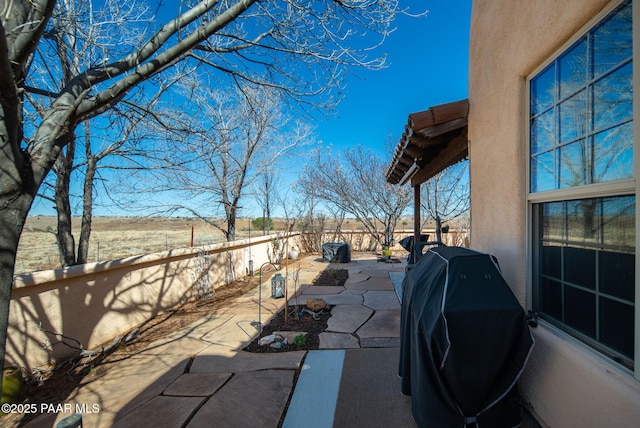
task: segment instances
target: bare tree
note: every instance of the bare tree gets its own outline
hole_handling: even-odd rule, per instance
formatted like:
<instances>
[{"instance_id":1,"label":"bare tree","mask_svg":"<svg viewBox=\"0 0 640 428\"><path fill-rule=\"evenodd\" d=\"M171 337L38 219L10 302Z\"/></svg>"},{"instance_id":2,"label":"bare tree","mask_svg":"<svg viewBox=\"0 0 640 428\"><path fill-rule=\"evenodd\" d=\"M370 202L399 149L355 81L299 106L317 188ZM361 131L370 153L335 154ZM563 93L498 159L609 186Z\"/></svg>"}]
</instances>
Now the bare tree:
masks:
<instances>
[{"instance_id":1,"label":"bare tree","mask_svg":"<svg viewBox=\"0 0 640 428\"><path fill-rule=\"evenodd\" d=\"M142 140L143 121L148 120L154 107L167 89L181 77L181 73L165 73L154 86L155 94L138 91L123 103L107 112L101 120L84 121L83 126L71 135L66 146L62 148L53 167L55 182L51 184L45 182L38 195L54 203L57 216L57 227L55 232L61 267L87 263L91 229L96 176L101 161L112 155L126 156L137 149L136 142ZM76 0L59 0L42 43L36 52L31 68L30 81L39 83L38 90L27 91L25 111L37 117L27 117L27 121L36 123L49 106L50 101L83 69L91 66L91 62L102 55L112 55L116 40L123 40L125 44L132 44L137 36L136 32L131 30L139 20L147 14L147 7L140 2L105 2L105 8L95 9L91 2ZM72 231L72 197L81 199L81 225L77 242ZM71 187L72 181L82 181L81 196L72 194ZM118 22L117 34L108 26L107 22Z\"/></svg>"},{"instance_id":2,"label":"bare tree","mask_svg":"<svg viewBox=\"0 0 640 428\"><path fill-rule=\"evenodd\" d=\"M82 60L87 60L94 55L86 55L95 45L95 38L100 26L95 26L86 33L81 32L80 16L90 15L89 5L78 4L72 0L60 0L50 20L50 25L43 37L43 42L35 53L31 66L30 81L38 82L39 91L26 92L25 118L28 123L35 123L46 114L50 98L54 98L64 86L88 64L82 64ZM67 145L62 148L53 167L55 182L51 186L55 194L49 198L55 204L58 222L55 234L62 266L74 265L76 261L74 238L71 231L72 218L70 200L71 177L75 167L76 148L78 137L75 131L69 134ZM29 117L29 111L40 118Z\"/></svg>"},{"instance_id":3,"label":"bare tree","mask_svg":"<svg viewBox=\"0 0 640 428\"><path fill-rule=\"evenodd\" d=\"M252 85L242 85L236 90L215 90L197 80L192 80L189 86L189 102L197 106L200 112L192 122L191 131L178 133L173 136L170 150L172 165L168 170L165 190L183 193L191 204L174 204L170 209L184 210L204 220L221 231L229 242L236 239L236 220L241 207L240 202L248 188L264 175L277 160L301 145L309 143L310 135L309 127L299 121L295 121L283 112L282 101L278 93L271 88ZM214 216L223 212L223 222L217 221Z\"/></svg>"},{"instance_id":4,"label":"bare tree","mask_svg":"<svg viewBox=\"0 0 640 428\"><path fill-rule=\"evenodd\" d=\"M53 168L55 175L55 181L52 185L45 181L39 196L54 203L58 220L56 234L61 266L68 266L87 263L92 224L96 181L100 179L99 170L120 168L118 161L105 165L100 164L110 156L125 157L135 156L139 149L140 140L151 137L145 133L148 128L143 123L149 120L149 111L166 89L162 84L144 109L128 108L124 111L116 107L109 112L108 121L101 126L93 124L88 120L83 123L82 132L73 136L69 143L60 154ZM77 245L77 253L75 246L76 240L72 231L72 202L75 198L80 199L81 212L80 229ZM82 183L79 196L71 191L72 175L76 175ZM108 186L107 180L99 180L104 187ZM50 188L53 192L52 196L46 189ZM81 153L75 153L79 149Z\"/></svg>"},{"instance_id":5,"label":"bare tree","mask_svg":"<svg viewBox=\"0 0 640 428\"><path fill-rule=\"evenodd\" d=\"M310 196L330 204L343 211L352 215L363 224L365 228L380 245L384 246L392 244L394 230L400 217L410 203L412 195L410 189L402 186L393 186L387 183L384 178L385 163L370 151L360 146L347 150L335 156L330 153L323 154L319 151L317 160L309 163L297 184ZM382 224L382 231L377 227Z\"/></svg>"},{"instance_id":6,"label":"bare tree","mask_svg":"<svg viewBox=\"0 0 640 428\"><path fill-rule=\"evenodd\" d=\"M342 207L331 206L327 208L330 211L332 220L335 222L335 229L332 231L337 240L342 233L342 228L344 221L346 217L346 212Z\"/></svg>"},{"instance_id":7,"label":"bare tree","mask_svg":"<svg viewBox=\"0 0 640 428\"><path fill-rule=\"evenodd\" d=\"M279 192L276 199L282 208L284 216L284 257L288 258L292 248L289 241L290 235L294 228L304 216L310 207L309 200L299 193L293 193L290 189L283 193ZM285 277L288 282L290 277L289 272L289 263L285 263ZM297 287L299 268L294 271L294 284L297 289ZM289 311L287 306L284 315L284 322L287 323L288 319ZM285 301L289 302L288 286L285 286ZM295 309L294 313L297 314L298 303L296 298ZM296 289L293 293L297 293Z\"/></svg>"},{"instance_id":8,"label":"bare tree","mask_svg":"<svg viewBox=\"0 0 640 428\"><path fill-rule=\"evenodd\" d=\"M264 171L256 184L257 189L258 203L263 211L263 235L269 234L271 230L271 216L274 200L277 196L278 192L277 193L278 179L275 170L268 165L267 164Z\"/></svg>"},{"instance_id":9,"label":"bare tree","mask_svg":"<svg viewBox=\"0 0 640 428\"><path fill-rule=\"evenodd\" d=\"M442 228L444 222L451 221L463 215L469 211L470 205L470 193L468 177L468 160L449 167L430 179L421 186L421 193L422 207L427 216L435 221L436 239L437 242L442 242Z\"/></svg>"},{"instance_id":10,"label":"bare tree","mask_svg":"<svg viewBox=\"0 0 640 428\"><path fill-rule=\"evenodd\" d=\"M311 253L316 252L320 252L322 247L323 242L325 242L325 230L327 221L327 217L322 213L315 213L309 210L301 220L300 225L302 233L299 237L303 251Z\"/></svg>"},{"instance_id":11,"label":"bare tree","mask_svg":"<svg viewBox=\"0 0 640 428\"><path fill-rule=\"evenodd\" d=\"M313 2L237 0L228 1L202 0L183 12L173 9L176 18L156 28L151 20L141 23L137 45L121 45L114 59L97 53L88 66L72 76L65 85L51 97L51 101L37 123L25 123L24 108L25 94L44 91L30 77L35 52L40 47L57 3L53 0L0 0L0 166L0 361L4 361L6 336L12 279L18 242L28 213L40 186L81 122L107 111L126 98L131 91L186 58L196 59L223 74L279 88L295 98L326 94L325 100L330 97L329 89L340 84L342 66L355 65L378 69L384 61L368 61L368 46L358 51L349 47L352 41L364 32L381 35L376 44L390 31L390 24L399 10L397 0L364 1L358 0ZM111 23L114 31L118 23Z\"/></svg>"}]
</instances>

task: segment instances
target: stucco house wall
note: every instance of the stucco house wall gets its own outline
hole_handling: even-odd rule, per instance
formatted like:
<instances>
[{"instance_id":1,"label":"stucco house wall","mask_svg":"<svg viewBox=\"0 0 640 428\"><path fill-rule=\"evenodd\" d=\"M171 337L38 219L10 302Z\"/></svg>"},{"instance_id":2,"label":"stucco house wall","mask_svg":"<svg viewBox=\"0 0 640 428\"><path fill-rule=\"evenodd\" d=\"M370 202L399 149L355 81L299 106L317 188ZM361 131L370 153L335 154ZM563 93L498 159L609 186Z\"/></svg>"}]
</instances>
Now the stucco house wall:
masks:
<instances>
[{"instance_id":1,"label":"stucco house wall","mask_svg":"<svg viewBox=\"0 0 640 428\"><path fill-rule=\"evenodd\" d=\"M469 58L469 142L471 201L471 247L494 254L498 259L508 282L525 308L530 308L527 278L527 165L528 161L527 122L527 76L541 66L582 28L612 2L606 0L473 0ZM640 422L640 384L632 373L554 328L542 322L534 331L536 346L520 386L520 391L535 417L545 426L560 427L576 426L589 427L615 426L636 427Z\"/></svg>"}]
</instances>

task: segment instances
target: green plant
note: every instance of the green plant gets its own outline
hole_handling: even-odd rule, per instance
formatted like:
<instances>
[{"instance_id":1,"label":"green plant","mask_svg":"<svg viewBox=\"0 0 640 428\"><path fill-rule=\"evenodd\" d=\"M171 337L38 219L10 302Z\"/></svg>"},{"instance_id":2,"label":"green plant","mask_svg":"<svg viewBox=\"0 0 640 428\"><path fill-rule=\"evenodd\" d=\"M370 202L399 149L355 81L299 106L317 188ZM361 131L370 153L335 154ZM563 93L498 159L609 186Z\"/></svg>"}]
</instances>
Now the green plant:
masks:
<instances>
[{"instance_id":1,"label":"green plant","mask_svg":"<svg viewBox=\"0 0 640 428\"><path fill-rule=\"evenodd\" d=\"M306 345L306 337L304 334L300 334L294 338L293 344L298 347L301 347Z\"/></svg>"}]
</instances>

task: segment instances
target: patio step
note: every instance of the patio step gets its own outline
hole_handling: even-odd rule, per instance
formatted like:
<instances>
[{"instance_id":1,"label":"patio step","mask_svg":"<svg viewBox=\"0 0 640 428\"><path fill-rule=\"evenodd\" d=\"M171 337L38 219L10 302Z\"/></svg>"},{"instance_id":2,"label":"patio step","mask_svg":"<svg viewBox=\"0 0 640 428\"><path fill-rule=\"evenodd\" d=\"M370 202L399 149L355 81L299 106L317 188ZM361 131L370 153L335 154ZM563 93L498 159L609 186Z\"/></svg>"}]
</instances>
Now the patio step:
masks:
<instances>
[{"instance_id":1,"label":"patio step","mask_svg":"<svg viewBox=\"0 0 640 428\"><path fill-rule=\"evenodd\" d=\"M309 351L306 357L282 426L284 428L297 428L303 426L310 428L332 428L340 384L345 353L345 350L317 350Z\"/></svg>"}]
</instances>

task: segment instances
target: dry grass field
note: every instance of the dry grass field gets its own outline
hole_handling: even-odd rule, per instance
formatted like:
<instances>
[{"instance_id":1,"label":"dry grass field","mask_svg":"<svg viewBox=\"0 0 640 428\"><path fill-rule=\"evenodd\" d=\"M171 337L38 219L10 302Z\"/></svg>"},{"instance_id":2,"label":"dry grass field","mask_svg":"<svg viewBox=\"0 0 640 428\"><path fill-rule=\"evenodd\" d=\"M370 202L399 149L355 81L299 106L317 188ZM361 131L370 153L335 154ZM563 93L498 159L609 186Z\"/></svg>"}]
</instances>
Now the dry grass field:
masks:
<instances>
[{"instance_id":1,"label":"dry grass field","mask_svg":"<svg viewBox=\"0 0 640 428\"><path fill-rule=\"evenodd\" d=\"M92 225L92 232L90 242L89 261L108 260L190 246L192 226L194 231L194 245L202 245L225 241L222 232L202 220L179 218L160 218L94 217ZM56 228L56 218L52 216L35 216L28 219L22 234L18 250L15 274L54 268L59 267L59 259L54 232ZM238 239L249 235L249 219L240 219L238 223ZM80 218L73 218L74 235L78 240L80 222ZM262 232L251 231L252 235L258 235Z\"/></svg>"}]
</instances>

